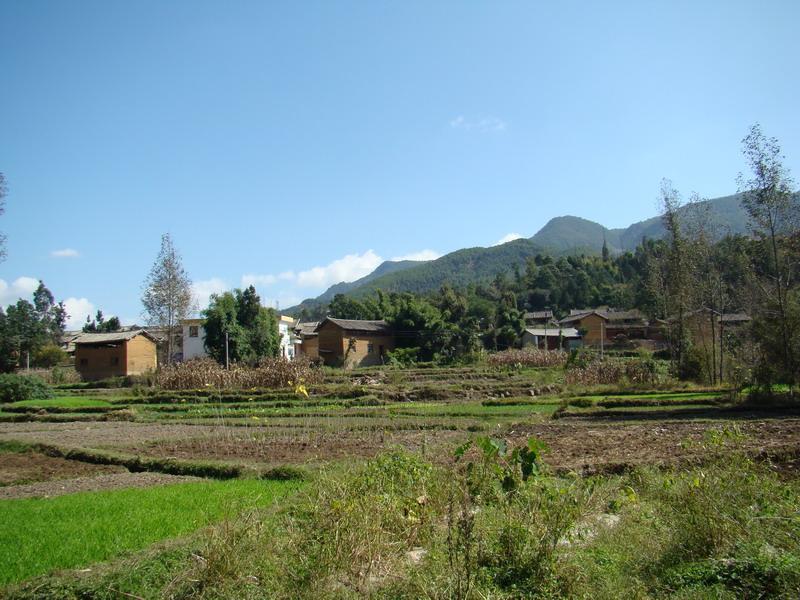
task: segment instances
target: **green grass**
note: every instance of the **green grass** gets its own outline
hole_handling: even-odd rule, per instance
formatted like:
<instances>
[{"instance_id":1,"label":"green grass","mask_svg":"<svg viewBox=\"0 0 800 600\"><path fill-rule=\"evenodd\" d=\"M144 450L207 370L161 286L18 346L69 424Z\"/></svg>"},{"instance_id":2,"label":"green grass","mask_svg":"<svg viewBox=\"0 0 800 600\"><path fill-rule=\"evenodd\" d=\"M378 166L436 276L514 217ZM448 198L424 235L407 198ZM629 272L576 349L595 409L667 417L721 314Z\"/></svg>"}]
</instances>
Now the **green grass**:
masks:
<instances>
[{"instance_id":1,"label":"green grass","mask_svg":"<svg viewBox=\"0 0 800 600\"><path fill-rule=\"evenodd\" d=\"M106 560L124 553L140 550L160 540L184 535L252 507L264 507L299 487L298 482L236 480L223 482L205 482L99 492L80 493L45 499L0 500L0 586L20 581L58 569L75 568Z\"/></svg>"},{"instance_id":2,"label":"green grass","mask_svg":"<svg viewBox=\"0 0 800 600\"><path fill-rule=\"evenodd\" d=\"M26 400L12 403L8 407L51 408L49 407L62 408L106 407L113 406L110 402L104 400L83 396L66 396L47 399Z\"/></svg>"}]
</instances>

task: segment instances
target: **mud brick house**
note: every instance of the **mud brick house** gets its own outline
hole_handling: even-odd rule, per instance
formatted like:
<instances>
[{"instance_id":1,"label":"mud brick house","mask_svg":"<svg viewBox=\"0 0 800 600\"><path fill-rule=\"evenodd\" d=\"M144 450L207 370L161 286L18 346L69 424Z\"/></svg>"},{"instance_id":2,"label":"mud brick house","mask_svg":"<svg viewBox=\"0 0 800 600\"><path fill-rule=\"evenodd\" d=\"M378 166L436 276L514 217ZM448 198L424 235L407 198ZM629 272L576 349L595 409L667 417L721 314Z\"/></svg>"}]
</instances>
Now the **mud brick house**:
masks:
<instances>
[{"instance_id":1,"label":"mud brick house","mask_svg":"<svg viewBox=\"0 0 800 600\"><path fill-rule=\"evenodd\" d=\"M385 354L395 348L394 335L391 328L387 322L382 320L353 320L337 319L328 317L316 327L318 349L319 355L326 365L349 368L382 364L385 359Z\"/></svg>"},{"instance_id":2,"label":"mud brick house","mask_svg":"<svg viewBox=\"0 0 800 600\"><path fill-rule=\"evenodd\" d=\"M74 340L75 351L74 356L76 369L84 380L95 380L119 376L135 375L156 369L158 363L157 354L157 338L143 329L110 333L83 333Z\"/></svg>"},{"instance_id":3,"label":"mud brick house","mask_svg":"<svg viewBox=\"0 0 800 600\"><path fill-rule=\"evenodd\" d=\"M295 338L294 336L295 356L303 355L312 360L318 359L319 355L318 336L316 329L320 323L318 322L300 322L294 327Z\"/></svg>"},{"instance_id":4,"label":"mud brick house","mask_svg":"<svg viewBox=\"0 0 800 600\"><path fill-rule=\"evenodd\" d=\"M570 315L560 320L559 324L563 327L573 327L583 334L582 339L584 345L596 347L602 345L613 345L621 340L635 342L658 341L663 339L661 326L657 324L651 324L641 312L637 310L620 311L603 307L596 309L580 309L571 311Z\"/></svg>"}]
</instances>

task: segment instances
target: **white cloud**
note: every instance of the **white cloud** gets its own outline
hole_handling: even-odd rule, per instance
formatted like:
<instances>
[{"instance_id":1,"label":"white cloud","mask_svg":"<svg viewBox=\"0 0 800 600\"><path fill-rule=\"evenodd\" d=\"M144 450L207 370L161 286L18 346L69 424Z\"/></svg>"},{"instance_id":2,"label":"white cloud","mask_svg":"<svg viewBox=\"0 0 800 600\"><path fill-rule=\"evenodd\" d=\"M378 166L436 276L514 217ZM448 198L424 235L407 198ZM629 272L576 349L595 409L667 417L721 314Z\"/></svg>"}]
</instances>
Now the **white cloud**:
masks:
<instances>
[{"instance_id":1,"label":"white cloud","mask_svg":"<svg viewBox=\"0 0 800 600\"><path fill-rule=\"evenodd\" d=\"M273 275L267 274L246 274L241 277L241 286L244 288L251 286L268 285L274 284L278 279Z\"/></svg>"},{"instance_id":2,"label":"white cloud","mask_svg":"<svg viewBox=\"0 0 800 600\"><path fill-rule=\"evenodd\" d=\"M280 310L299 304L303 299L303 298L291 292L281 291L277 295L261 296L262 305Z\"/></svg>"},{"instance_id":3,"label":"white cloud","mask_svg":"<svg viewBox=\"0 0 800 600\"><path fill-rule=\"evenodd\" d=\"M95 305L85 298L79 298L71 297L64 300L65 309L68 315L66 326L67 330L76 330L82 328L86 321L87 317L94 317L96 313L96 309Z\"/></svg>"},{"instance_id":4,"label":"white cloud","mask_svg":"<svg viewBox=\"0 0 800 600\"><path fill-rule=\"evenodd\" d=\"M204 310L208 305L211 294L220 294L228 290L229 288L225 281L219 278L210 278L212 279L198 281L194 282L192 286L194 302L196 303L198 310Z\"/></svg>"},{"instance_id":5,"label":"white cloud","mask_svg":"<svg viewBox=\"0 0 800 600\"><path fill-rule=\"evenodd\" d=\"M325 266L320 266L304 271L299 272L296 277L297 285L303 287L315 287L320 288L329 286L336 283L353 281L367 275L383 262L382 258L371 249L361 254L351 254L336 260Z\"/></svg>"},{"instance_id":6,"label":"white cloud","mask_svg":"<svg viewBox=\"0 0 800 600\"><path fill-rule=\"evenodd\" d=\"M76 258L80 256L79 252L77 250L70 248L66 248L62 249L51 251L51 256L57 258Z\"/></svg>"},{"instance_id":7,"label":"white cloud","mask_svg":"<svg viewBox=\"0 0 800 600\"><path fill-rule=\"evenodd\" d=\"M512 232L507 234L491 246L497 246L512 241L523 238L521 234Z\"/></svg>"},{"instance_id":8,"label":"white cloud","mask_svg":"<svg viewBox=\"0 0 800 600\"><path fill-rule=\"evenodd\" d=\"M450 128L468 131L474 131L482 133L499 132L505 131L507 127L507 123L498 117L492 116L487 116L475 119L470 119L460 115L450 121Z\"/></svg>"},{"instance_id":9,"label":"white cloud","mask_svg":"<svg viewBox=\"0 0 800 600\"><path fill-rule=\"evenodd\" d=\"M4 280L0 278L0 306L4 307L10 304L16 303L18 299L25 299L32 302L32 295L39 285L39 279L23 276L16 279L10 285Z\"/></svg>"},{"instance_id":10,"label":"white cloud","mask_svg":"<svg viewBox=\"0 0 800 600\"><path fill-rule=\"evenodd\" d=\"M442 256L441 253L429 249L425 249L418 252L408 254L392 258L391 261L402 261L406 260L417 261L427 261L434 260Z\"/></svg>"},{"instance_id":11,"label":"white cloud","mask_svg":"<svg viewBox=\"0 0 800 600\"><path fill-rule=\"evenodd\" d=\"M282 308L299 303L308 293L299 291L299 288L314 288L322 290L336 283L354 281L374 271L385 260L371 249L361 253L349 254L324 266L318 266L297 272L289 270L276 274L266 274L248 273L241 276L241 287L253 285L259 290L264 305L274 307L277 300ZM437 259L442 255L434 250L426 249L421 251L395 257L392 261L409 260L424 261ZM272 291L265 294L262 288L283 282L287 284L288 289L284 289L279 292Z\"/></svg>"}]
</instances>

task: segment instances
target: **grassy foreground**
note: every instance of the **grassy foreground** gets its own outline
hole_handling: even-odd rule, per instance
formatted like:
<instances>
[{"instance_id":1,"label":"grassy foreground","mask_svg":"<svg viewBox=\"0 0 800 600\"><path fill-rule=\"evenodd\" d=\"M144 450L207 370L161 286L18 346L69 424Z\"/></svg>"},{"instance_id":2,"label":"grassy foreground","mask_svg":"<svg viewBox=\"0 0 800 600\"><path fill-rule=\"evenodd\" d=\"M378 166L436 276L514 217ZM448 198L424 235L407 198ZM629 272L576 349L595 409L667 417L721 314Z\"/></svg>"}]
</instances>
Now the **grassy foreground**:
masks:
<instances>
[{"instance_id":1,"label":"grassy foreground","mask_svg":"<svg viewBox=\"0 0 800 600\"><path fill-rule=\"evenodd\" d=\"M228 598L390 599L643 598L796 598L800 593L800 484L766 464L752 460L738 450L738 431L720 427L703 440L708 459L701 467L665 469L644 467L624 475L588 477L554 476L542 462L544 447L534 439L521 448L507 448L502 441L483 437L457 448L450 461L431 463L418 455L401 451L390 452L345 471L324 472L290 508L267 519L241 518L216 527L184 547L155 550L97 573L32 581L8 594L12 597L115 598L121 593L137 597Z\"/></svg>"},{"instance_id":2,"label":"grassy foreground","mask_svg":"<svg viewBox=\"0 0 800 600\"><path fill-rule=\"evenodd\" d=\"M0 584L4 585L58 569L82 567L126 552L139 550L159 540L183 535L227 517L234 517L242 510L266 506L299 487L296 482L284 482L249 480L235 480L222 482L199 482L147 488L71 494L53 498L8 500L0 501Z\"/></svg>"}]
</instances>

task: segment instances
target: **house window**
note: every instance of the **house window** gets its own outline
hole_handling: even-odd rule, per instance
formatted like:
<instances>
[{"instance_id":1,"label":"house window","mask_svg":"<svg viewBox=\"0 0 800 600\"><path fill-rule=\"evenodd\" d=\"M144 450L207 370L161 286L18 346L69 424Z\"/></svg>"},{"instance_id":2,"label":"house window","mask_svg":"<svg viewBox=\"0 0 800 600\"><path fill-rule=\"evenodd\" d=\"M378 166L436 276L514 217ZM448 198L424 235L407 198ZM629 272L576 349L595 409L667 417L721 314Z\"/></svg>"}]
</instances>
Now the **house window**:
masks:
<instances>
[{"instance_id":1,"label":"house window","mask_svg":"<svg viewBox=\"0 0 800 600\"><path fill-rule=\"evenodd\" d=\"M194 338L200 337L199 336L199 326L195 325L190 325L189 328L189 337Z\"/></svg>"},{"instance_id":2,"label":"house window","mask_svg":"<svg viewBox=\"0 0 800 600\"><path fill-rule=\"evenodd\" d=\"M373 343L369 342L367 346L367 352L368 354L372 354L374 351L374 347Z\"/></svg>"},{"instance_id":3,"label":"house window","mask_svg":"<svg viewBox=\"0 0 800 600\"><path fill-rule=\"evenodd\" d=\"M119 357L117 356L111 356L110 359L110 365L113 366L118 366L119 364Z\"/></svg>"},{"instance_id":4,"label":"house window","mask_svg":"<svg viewBox=\"0 0 800 600\"><path fill-rule=\"evenodd\" d=\"M88 359L86 358L81 358L80 361L80 366L84 367L88 366Z\"/></svg>"}]
</instances>

